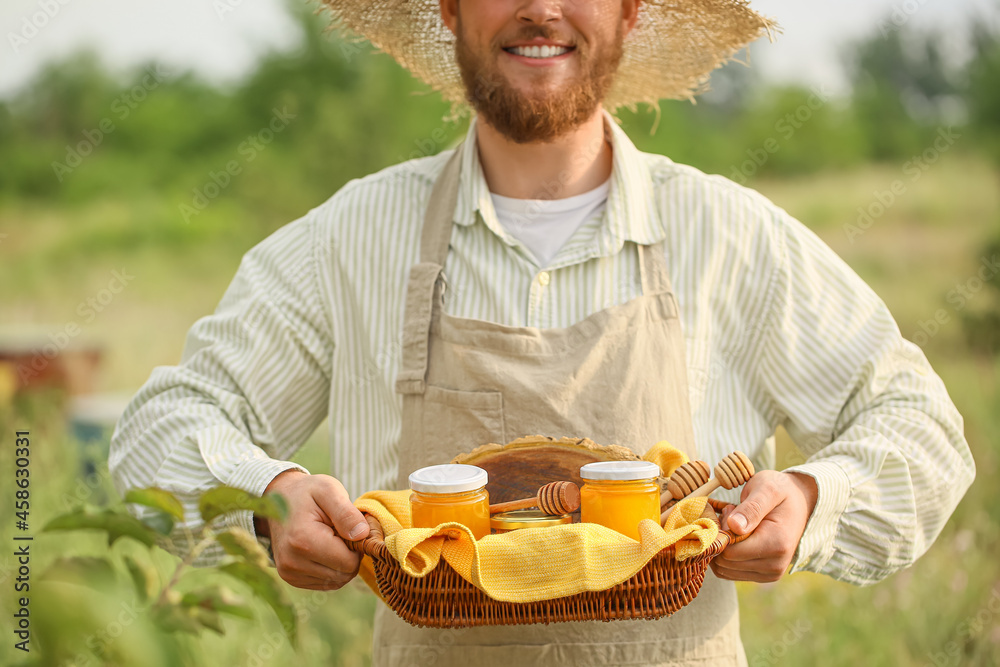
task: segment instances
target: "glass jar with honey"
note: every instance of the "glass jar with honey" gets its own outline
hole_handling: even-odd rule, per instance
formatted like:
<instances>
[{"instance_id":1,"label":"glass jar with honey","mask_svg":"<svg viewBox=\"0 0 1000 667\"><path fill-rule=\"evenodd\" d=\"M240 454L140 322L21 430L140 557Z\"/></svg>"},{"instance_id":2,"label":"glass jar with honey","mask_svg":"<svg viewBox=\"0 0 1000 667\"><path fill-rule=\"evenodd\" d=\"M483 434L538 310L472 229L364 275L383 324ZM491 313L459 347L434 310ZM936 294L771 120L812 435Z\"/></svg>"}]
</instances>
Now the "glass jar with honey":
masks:
<instances>
[{"instance_id":1,"label":"glass jar with honey","mask_svg":"<svg viewBox=\"0 0 1000 667\"><path fill-rule=\"evenodd\" d=\"M642 519L651 519L659 523L660 513L660 491L657 479L661 471L655 463L643 461L607 461L586 464L580 468L580 475L584 483L581 492L581 521L601 524L635 539L639 539L638 525Z\"/></svg>"},{"instance_id":2,"label":"glass jar with honey","mask_svg":"<svg viewBox=\"0 0 1000 667\"><path fill-rule=\"evenodd\" d=\"M490 533L489 495L485 487L489 476L485 470L476 466L461 464L444 464L422 468L409 475L411 519L413 528L433 528L444 522L456 522L467 526L478 540Z\"/></svg>"},{"instance_id":3,"label":"glass jar with honey","mask_svg":"<svg viewBox=\"0 0 1000 667\"><path fill-rule=\"evenodd\" d=\"M538 509L521 509L497 513L491 517L490 521L493 534L499 534L521 529L558 526L572 523L572 518L570 514L554 515L549 515Z\"/></svg>"}]
</instances>

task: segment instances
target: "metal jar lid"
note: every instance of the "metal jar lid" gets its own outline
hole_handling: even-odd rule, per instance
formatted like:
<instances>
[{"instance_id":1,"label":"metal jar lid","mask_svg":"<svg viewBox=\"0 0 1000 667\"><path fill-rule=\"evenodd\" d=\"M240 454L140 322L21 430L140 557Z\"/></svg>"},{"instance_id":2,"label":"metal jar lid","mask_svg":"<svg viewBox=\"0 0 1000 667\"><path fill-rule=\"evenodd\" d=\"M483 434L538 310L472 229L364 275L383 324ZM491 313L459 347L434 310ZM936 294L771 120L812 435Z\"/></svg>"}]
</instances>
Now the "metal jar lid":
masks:
<instances>
[{"instance_id":1,"label":"metal jar lid","mask_svg":"<svg viewBox=\"0 0 1000 667\"><path fill-rule=\"evenodd\" d=\"M535 527L547 527L572 523L572 518L570 514L556 515L549 515L537 509L523 509L497 513L490 517L491 529L505 531Z\"/></svg>"},{"instance_id":2,"label":"metal jar lid","mask_svg":"<svg viewBox=\"0 0 1000 667\"><path fill-rule=\"evenodd\" d=\"M485 487L488 482L488 472L480 467L464 464L442 464L419 469L409 475L409 483L411 490L423 493L457 493L473 491Z\"/></svg>"},{"instance_id":3,"label":"metal jar lid","mask_svg":"<svg viewBox=\"0 0 1000 667\"><path fill-rule=\"evenodd\" d=\"M644 461L606 461L589 463L582 466L580 470L580 477L586 480L632 481L654 479L660 475L660 469L655 463Z\"/></svg>"}]
</instances>

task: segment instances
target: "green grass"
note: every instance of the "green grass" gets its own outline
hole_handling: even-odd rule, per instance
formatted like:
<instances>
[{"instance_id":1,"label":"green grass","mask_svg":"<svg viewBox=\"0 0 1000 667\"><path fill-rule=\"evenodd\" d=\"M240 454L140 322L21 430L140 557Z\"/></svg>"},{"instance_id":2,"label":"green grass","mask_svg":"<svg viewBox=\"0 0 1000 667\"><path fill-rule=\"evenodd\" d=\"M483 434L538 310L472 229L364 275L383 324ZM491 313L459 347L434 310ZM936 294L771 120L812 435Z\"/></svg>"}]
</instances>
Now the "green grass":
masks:
<instances>
[{"instance_id":1,"label":"green grass","mask_svg":"<svg viewBox=\"0 0 1000 667\"><path fill-rule=\"evenodd\" d=\"M852 243L845 230L879 190L901 177L901 165L873 165L851 171L751 184L809 225L883 297L908 337L942 307L952 318L924 348L966 420L966 432L978 465L978 479L937 541L915 566L873 587L856 588L814 575L794 575L775 585L740 584L743 637L751 665L1000 665L1000 492L996 473L1000 455L999 361L973 355L966 349L957 311L945 298L949 290L974 274L984 242L997 233L1000 216L998 173L986 163L949 152ZM37 325L43 333L80 321L84 337L101 342L107 352L99 389L131 393L146 380L153 366L178 362L187 328L200 316L210 313L234 274L240 258L264 234L258 224L245 231L236 221L251 213L234 207L180 229L172 201L138 193L134 199L95 200L72 209L14 203L0 209L0 284L4 285L0 322ZM305 616L301 647L297 655L285 642L269 643L279 624L266 608L258 608L258 622L227 621L227 636L181 641L177 650L206 664L368 664L373 598L355 586L333 594L294 593ZM80 479L81 448L66 435L57 412L44 408L33 415L0 410L0 437L9 440L14 429L30 425L34 438L32 515L36 526L81 495L95 501L113 494L105 476ZM32 569L36 575L60 555L105 553L101 539L81 533L68 536L37 535ZM112 271L124 268L136 278L89 323L83 322L76 308L107 285ZM124 587L114 596L86 591L60 591L80 608L95 608L92 620L116 611L129 594ZM158 640L144 621L138 620L116 640L125 664L156 664L129 662ZM296 457L314 472L329 472L324 425ZM7 639L0 646L0 664L20 659ZM784 436L778 461L792 463L797 454ZM984 307L993 290L983 289L970 301L969 308ZM0 469L10 471L9 447L0 447ZM158 565L164 573L172 567L172 556L160 554ZM0 511L9 518L11 499L3 494ZM116 558L134 547L121 543L112 550ZM8 614L12 596L3 595L0 613ZM2 538L10 545L9 521L3 521ZM0 556L0 578L11 562ZM39 617L38 628L56 622Z\"/></svg>"}]
</instances>

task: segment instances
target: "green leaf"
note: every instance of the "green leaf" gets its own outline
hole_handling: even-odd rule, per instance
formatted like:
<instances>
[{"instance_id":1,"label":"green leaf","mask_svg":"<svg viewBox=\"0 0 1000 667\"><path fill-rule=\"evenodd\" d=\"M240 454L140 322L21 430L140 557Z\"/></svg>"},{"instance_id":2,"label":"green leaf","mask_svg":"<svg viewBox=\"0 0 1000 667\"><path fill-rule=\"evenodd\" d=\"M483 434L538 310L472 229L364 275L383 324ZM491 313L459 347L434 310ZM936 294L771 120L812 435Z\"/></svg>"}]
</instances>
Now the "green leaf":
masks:
<instances>
[{"instance_id":1,"label":"green leaf","mask_svg":"<svg viewBox=\"0 0 1000 667\"><path fill-rule=\"evenodd\" d=\"M140 489L131 489L125 495L124 502L137 504L159 510L179 521L184 521L184 511L183 506L178 498L171 492L155 487Z\"/></svg>"},{"instance_id":2,"label":"green leaf","mask_svg":"<svg viewBox=\"0 0 1000 667\"><path fill-rule=\"evenodd\" d=\"M143 561L137 561L130 556L124 554L123 558L141 602L146 602L157 595L159 584L159 576L155 569L149 564Z\"/></svg>"},{"instance_id":3,"label":"green leaf","mask_svg":"<svg viewBox=\"0 0 1000 667\"><path fill-rule=\"evenodd\" d=\"M213 585L208 587L185 593L180 601L182 605L188 607L198 607L216 612L223 613L247 619L254 619L253 609L248 605L244 599L227 587L220 585Z\"/></svg>"},{"instance_id":4,"label":"green leaf","mask_svg":"<svg viewBox=\"0 0 1000 667\"><path fill-rule=\"evenodd\" d=\"M161 535L168 536L172 533L175 522L173 516L161 511L155 511L141 518L141 522Z\"/></svg>"},{"instance_id":5,"label":"green leaf","mask_svg":"<svg viewBox=\"0 0 1000 667\"><path fill-rule=\"evenodd\" d=\"M262 497L256 497L241 489L231 487L223 486L206 491L199 500L199 510L206 523L222 514L240 510L249 510L262 517L284 520L288 512L287 502L280 496L273 494L269 494Z\"/></svg>"},{"instance_id":6,"label":"green leaf","mask_svg":"<svg viewBox=\"0 0 1000 667\"><path fill-rule=\"evenodd\" d=\"M99 591L106 591L117 584L117 577L111 564L107 559L95 557L65 557L56 560L42 573L41 579L47 581L55 581L85 585Z\"/></svg>"},{"instance_id":7,"label":"green leaf","mask_svg":"<svg viewBox=\"0 0 1000 667\"><path fill-rule=\"evenodd\" d=\"M266 602L276 614L293 647L297 646L297 620L294 608L288 598L282 584L268 572L244 561L237 561L217 568L221 571L245 583L250 587L254 594Z\"/></svg>"},{"instance_id":8,"label":"green leaf","mask_svg":"<svg viewBox=\"0 0 1000 667\"><path fill-rule=\"evenodd\" d=\"M152 610L152 617L155 624L162 630L169 632L182 632L199 635L203 627L202 623L195 617L195 613L190 608L171 603L155 605Z\"/></svg>"},{"instance_id":9,"label":"green leaf","mask_svg":"<svg viewBox=\"0 0 1000 667\"><path fill-rule=\"evenodd\" d=\"M215 535L216 539L227 553L242 558L262 569L266 569L270 563L269 555L256 539L246 531L236 527L232 527Z\"/></svg>"},{"instance_id":10,"label":"green leaf","mask_svg":"<svg viewBox=\"0 0 1000 667\"><path fill-rule=\"evenodd\" d=\"M157 540L157 533L123 510L119 511L108 509L99 512L90 507L84 507L56 517L50 521L43 527L43 531L75 530L80 529L94 529L103 530L108 533L108 542L110 547L118 539L125 536L133 538L149 547L154 545Z\"/></svg>"},{"instance_id":11,"label":"green leaf","mask_svg":"<svg viewBox=\"0 0 1000 667\"><path fill-rule=\"evenodd\" d=\"M196 619L201 625L210 629L220 635L224 635L225 633L218 613L212 610L201 607L193 607L190 611Z\"/></svg>"}]
</instances>

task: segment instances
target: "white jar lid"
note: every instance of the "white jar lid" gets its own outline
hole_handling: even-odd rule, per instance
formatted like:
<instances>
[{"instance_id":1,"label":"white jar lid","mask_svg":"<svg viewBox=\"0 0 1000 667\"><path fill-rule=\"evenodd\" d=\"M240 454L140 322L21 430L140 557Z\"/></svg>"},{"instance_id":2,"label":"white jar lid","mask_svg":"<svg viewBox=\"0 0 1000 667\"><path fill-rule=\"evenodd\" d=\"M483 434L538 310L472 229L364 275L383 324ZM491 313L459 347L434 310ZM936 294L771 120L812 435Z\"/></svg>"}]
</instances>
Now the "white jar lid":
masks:
<instances>
[{"instance_id":1,"label":"white jar lid","mask_svg":"<svg viewBox=\"0 0 1000 667\"><path fill-rule=\"evenodd\" d=\"M487 471L476 466L464 464L443 464L422 468L409 474L409 485L412 490L423 493L459 493L477 490L487 485L488 479Z\"/></svg>"},{"instance_id":2,"label":"white jar lid","mask_svg":"<svg viewBox=\"0 0 1000 667\"><path fill-rule=\"evenodd\" d=\"M585 464L580 468L580 476L585 479L596 480L603 480L626 481L651 479L660 476L660 467L654 463L646 461L605 461Z\"/></svg>"}]
</instances>

